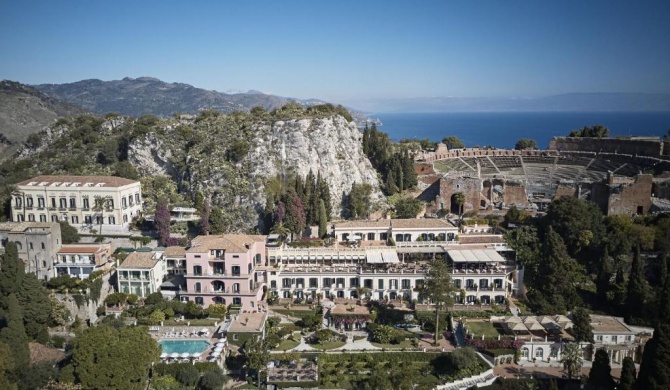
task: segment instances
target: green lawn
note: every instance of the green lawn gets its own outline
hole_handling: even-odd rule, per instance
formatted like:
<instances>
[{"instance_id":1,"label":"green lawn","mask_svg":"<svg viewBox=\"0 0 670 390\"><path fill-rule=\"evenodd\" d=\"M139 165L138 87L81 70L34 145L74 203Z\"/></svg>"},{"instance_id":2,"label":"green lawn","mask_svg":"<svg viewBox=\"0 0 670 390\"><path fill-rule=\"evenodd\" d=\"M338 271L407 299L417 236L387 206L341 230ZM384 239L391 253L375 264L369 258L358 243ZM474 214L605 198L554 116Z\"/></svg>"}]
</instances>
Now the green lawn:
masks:
<instances>
[{"instance_id":1,"label":"green lawn","mask_svg":"<svg viewBox=\"0 0 670 390\"><path fill-rule=\"evenodd\" d=\"M374 346L379 348L392 349L412 348L414 347L411 341L409 340L405 340L398 344L385 344L372 342L371 344Z\"/></svg>"},{"instance_id":2,"label":"green lawn","mask_svg":"<svg viewBox=\"0 0 670 390\"><path fill-rule=\"evenodd\" d=\"M318 350L328 350L338 348L343 346L347 343L343 341L331 341L333 342L328 342L321 344L310 344L311 347Z\"/></svg>"},{"instance_id":3,"label":"green lawn","mask_svg":"<svg viewBox=\"0 0 670 390\"><path fill-rule=\"evenodd\" d=\"M275 349L275 350L279 350L286 351L290 349L292 349L298 346L299 342L291 340L283 340Z\"/></svg>"},{"instance_id":4,"label":"green lawn","mask_svg":"<svg viewBox=\"0 0 670 390\"><path fill-rule=\"evenodd\" d=\"M286 315L297 318L301 318L310 314L314 313L314 310L310 309L306 306L304 310L298 309L271 309L276 313L282 315Z\"/></svg>"},{"instance_id":5,"label":"green lawn","mask_svg":"<svg viewBox=\"0 0 670 390\"><path fill-rule=\"evenodd\" d=\"M465 323L468 333L474 333L475 335L480 337L483 333L487 337L496 337L499 335L505 335L501 328L500 330L494 326L494 325L487 321L479 321L475 322L469 321Z\"/></svg>"}]
</instances>

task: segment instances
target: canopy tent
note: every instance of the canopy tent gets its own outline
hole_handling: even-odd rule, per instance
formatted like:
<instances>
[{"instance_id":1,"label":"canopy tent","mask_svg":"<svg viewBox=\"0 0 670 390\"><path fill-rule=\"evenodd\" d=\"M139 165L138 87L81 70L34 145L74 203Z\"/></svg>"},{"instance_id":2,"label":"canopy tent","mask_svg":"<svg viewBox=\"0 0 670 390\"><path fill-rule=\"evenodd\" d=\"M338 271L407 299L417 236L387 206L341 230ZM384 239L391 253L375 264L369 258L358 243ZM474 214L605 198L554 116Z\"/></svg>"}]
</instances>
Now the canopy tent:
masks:
<instances>
[{"instance_id":1,"label":"canopy tent","mask_svg":"<svg viewBox=\"0 0 670 390\"><path fill-rule=\"evenodd\" d=\"M522 319L520 317L516 316L510 316L505 318L505 323L518 323L522 322Z\"/></svg>"},{"instance_id":2,"label":"canopy tent","mask_svg":"<svg viewBox=\"0 0 670 390\"><path fill-rule=\"evenodd\" d=\"M554 319L552 317L546 316L542 316L539 321L542 325L543 324L555 323Z\"/></svg>"},{"instance_id":3,"label":"canopy tent","mask_svg":"<svg viewBox=\"0 0 670 390\"><path fill-rule=\"evenodd\" d=\"M564 322L558 322L558 325L563 329L571 329L573 326L573 322L571 321L568 321Z\"/></svg>"},{"instance_id":4,"label":"canopy tent","mask_svg":"<svg viewBox=\"0 0 670 390\"><path fill-rule=\"evenodd\" d=\"M527 316L523 318L523 323L525 324L536 323L540 324L539 323L536 317L528 316Z\"/></svg>"},{"instance_id":5,"label":"canopy tent","mask_svg":"<svg viewBox=\"0 0 670 390\"><path fill-rule=\"evenodd\" d=\"M529 331L540 330L545 331L545 329L543 325L538 322L531 322L533 321L525 323L525 325Z\"/></svg>"},{"instance_id":6,"label":"canopy tent","mask_svg":"<svg viewBox=\"0 0 670 390\"><path fill-rule=\"evenodd\" d=\"M527 332L528 330L526 326L522 323L506 323L507 329L514 332L519 331Z\"/></svg>"},{"instance_id":7,"label":"canopy tent","mask_svg":"<svg viewBox=\"0 0 670 390\"><path fill-rule=\"evenodd\" d=\"M563 315L557 315L553 317L553 319L556 323L567 322L571 321L567 316Z\"/></svg>"},{"instance_id":8,"label":"canopy tent","mask_svg":"<svg viewBox=\"0 0 670 390\"><path fill-rule=\"evenodd\" d=\"M505 262L505 259L495 250L489 249L484 250L448 250L447 253L451 259L455 262L489 263Z\"/></svg>"},{"instance_id":9,"label":"canopy tent","mask_svg":"<svg viewBox=\"0 0 670 390\"><path fill-rule=\"evenodd\" d=\"M400 262L396 251L392 250L391 251L377 250L373 250L375 251L369 250L371 251L366 251L367 263L372 264L392 264Z\"/></svg>"}]
</instances>

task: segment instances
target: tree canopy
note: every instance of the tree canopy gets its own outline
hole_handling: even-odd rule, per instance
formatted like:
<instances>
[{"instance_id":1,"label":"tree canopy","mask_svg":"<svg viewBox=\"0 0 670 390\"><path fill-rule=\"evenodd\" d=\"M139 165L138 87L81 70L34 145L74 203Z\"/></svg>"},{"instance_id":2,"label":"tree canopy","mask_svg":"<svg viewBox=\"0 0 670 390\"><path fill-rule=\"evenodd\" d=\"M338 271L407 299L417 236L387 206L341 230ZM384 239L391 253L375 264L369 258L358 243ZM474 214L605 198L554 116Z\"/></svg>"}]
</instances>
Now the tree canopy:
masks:
<instances>
[{"instance_id":1,"label":"tree canopy","mask_svg":"<svg viewBox=\"0 0 670 390\"><path fill-rule=\"evenodd\" d=\"M531 139L520 139L520 140L516 142L514 149L519 150L533 150L538 148L535 140Z\"/></svg>"},{"instance_id":2,"label":"tree canopy","mask_svg":"<svg viewBox=\"0 0 670 390\"><path fill-rule=\"evenodd\" d=\"M148 376L148 371L152 362L156 362L160 354L160 348L154 339L141 327L126 327L119 329L106 325L100 325L86 330L77 340L72 352L72 364L75 377L84 388L99 389L105 389L132 390L144 387Z\"/></svg>"},{"instance_id":3,"label":"tree canopy","mask_svg":"<svg viewBox=\"0 0 670 390\"><path fill-rule=\"evenodd\" d=\"M450 136L445 136L442 140L441 142L446 145L448 149L458 149L465 148L465 144L457 137L452 135Z\"/></svg>"},{"instance_id":4,"label":"tree canopy","mask_svg":"<svg viewBox=\"0 0 670 390\"><path fill-rule=\"evenodd\" d=\"M439 314L441 310L453 306L454 300L454 295L457 290L452 280L448 269L446 263L442 260L437 259L432 262L430 267L425 276L423 288L420 293L423 298L429 300L434 306L436 314L435 325L435 345L439 340Z\"/></svg>"},{"instance_id":5,"label":"tree canopy","mask_svg":"<svg viewBox=\"0 0 670 390\"><path fill-rule=\"evenodd\" d=\"M568 137L587 137L602 138L610 136L610 132L608 128L604 126L600 125L593 125L591 126L585 126L578 130L574 130L569 133Z\"/></svg>"}]
</instances>

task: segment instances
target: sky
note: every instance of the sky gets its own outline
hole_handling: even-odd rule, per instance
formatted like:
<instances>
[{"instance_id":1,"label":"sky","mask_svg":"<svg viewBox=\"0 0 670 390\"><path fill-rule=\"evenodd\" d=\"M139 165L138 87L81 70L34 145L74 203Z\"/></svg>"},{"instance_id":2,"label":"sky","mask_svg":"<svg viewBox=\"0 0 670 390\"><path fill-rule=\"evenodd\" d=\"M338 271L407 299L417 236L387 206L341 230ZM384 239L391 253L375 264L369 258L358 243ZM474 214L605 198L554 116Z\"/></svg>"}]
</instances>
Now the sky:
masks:
<instances>
[{"instance_id":1,"label":"sky","mask_svg":"<svg viewBox=\"0 0 670 390\"><path fill-rule=\"evenodd\" d=\"M536 97L575 92L629 92L670 93L670 1L588 0L532 1L528 0L340 1L243 0L233 1L132 1L0 0L0 78L31 84L72 82L84 79L116 80L126 77L152 76L168 82L181 82L220 92L252 89L283 96L323 99L345 103L377 99L439 96L474 97Z\"/></svg>"}]
</instances>

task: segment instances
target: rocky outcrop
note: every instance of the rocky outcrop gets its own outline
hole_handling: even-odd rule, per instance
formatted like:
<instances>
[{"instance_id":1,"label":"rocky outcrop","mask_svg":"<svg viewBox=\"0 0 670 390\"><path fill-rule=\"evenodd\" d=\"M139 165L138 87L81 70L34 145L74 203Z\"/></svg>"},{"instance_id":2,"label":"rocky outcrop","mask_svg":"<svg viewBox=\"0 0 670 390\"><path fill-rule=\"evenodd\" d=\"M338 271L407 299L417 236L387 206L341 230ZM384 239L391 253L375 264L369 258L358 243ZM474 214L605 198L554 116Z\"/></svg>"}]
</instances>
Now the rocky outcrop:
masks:
<instances>
[{"instance_id":1,"label":"rocky outcrop","mask_svg":"<svg viewBox=\"0 0 670 390\"><path fill-rule=\"evenodd\" d=\"M174 176L176 171L170 160L172 156L172 150L154 133L149 133L144 139L137 139L132 142L129 148L128 155L128 161L136 167L141 176L150 175L161 175Z\"/></svg>"},{"instance_id":2,"label":"rocky outcrop","mask_svg":"<svg viewBox=\"0 0 670 390\"><path fill-rule=\"evenodd\" d=\"M318 171L330 186L331 202L335 214L341 213L342 196L350 191L353 183L367 183L373 186L372 200L378 204L384 202L376 172L362 150L362 134L353 122L347 122L341 115L320 119L307 119L275 122L270 128L257 132L262 135L254 139L255 146L246 158L254 162L251 175L267 178L281 174L293 173L305 177L311 169L315 175Z\"/></svg>"}]
</instances>

